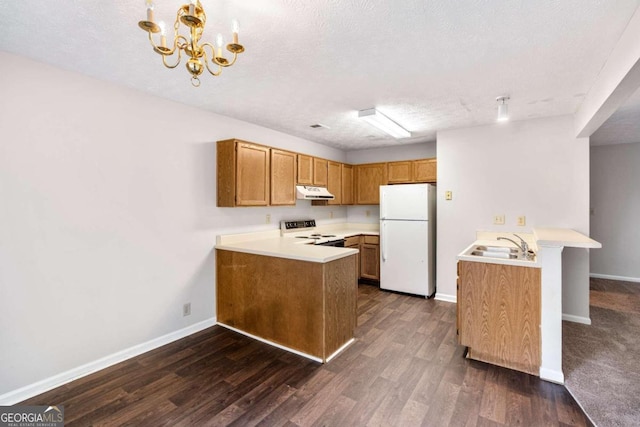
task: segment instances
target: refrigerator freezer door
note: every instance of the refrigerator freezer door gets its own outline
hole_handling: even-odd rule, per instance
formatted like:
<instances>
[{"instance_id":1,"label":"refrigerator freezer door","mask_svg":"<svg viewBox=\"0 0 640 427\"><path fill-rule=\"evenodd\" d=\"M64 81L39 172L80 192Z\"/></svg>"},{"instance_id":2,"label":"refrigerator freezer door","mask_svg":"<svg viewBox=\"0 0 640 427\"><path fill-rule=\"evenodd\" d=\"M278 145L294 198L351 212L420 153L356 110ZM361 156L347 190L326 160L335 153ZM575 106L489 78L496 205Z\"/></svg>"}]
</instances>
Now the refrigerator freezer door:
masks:
<instances>
[{"instance_id":1,"label":"refrigerator freezer door","mask_svg":"<svg viewBox=\"0 0 640 427\"><path fill-rule=\"evenodd\" d=\"M385 220L381 221L380 238L381 247L380 280L380 288L384 289L431 297L435 290L435 284L430 272L429 251L429 221L401 221Z\"/></svg>"},{"instance_id":2,"label":"refrigerator freezer door","mask_svg":"<svg viewBox=\"0 0 640 427\"><path fill-rule=\"evenodd\" d=\"M407 185L389 185L380 187L380 216L381 220L387 219L406 220L428 220L428 209L430 184L409 184Z\"/></svg>"}]
</instances>

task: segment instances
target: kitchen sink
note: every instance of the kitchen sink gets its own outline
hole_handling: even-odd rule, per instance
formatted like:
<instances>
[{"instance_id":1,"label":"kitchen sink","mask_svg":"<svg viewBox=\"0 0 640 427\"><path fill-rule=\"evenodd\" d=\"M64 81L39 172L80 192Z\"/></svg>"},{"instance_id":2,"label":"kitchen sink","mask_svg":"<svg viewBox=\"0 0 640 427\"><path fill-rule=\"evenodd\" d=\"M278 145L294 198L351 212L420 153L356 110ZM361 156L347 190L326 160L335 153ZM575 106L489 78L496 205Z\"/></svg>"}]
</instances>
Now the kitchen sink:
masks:
<instances>
[{"instance_id":1,"label":"kitchen sink","mask_svg":"<svg viewBox=\"0 0 640 427\"><path fill-rule=\"evenodd\" d=\"M497 252L501 253L514 254L518 254L519 250L520 249L501 246L477 246L475 250L478 251Z\"/></svg>"},{"instance_id":2,"label":"kitchen sink","mask_svg":"<svg viewBox=\"0 0 640 427\"><path fill-rule=\"evenodd\" d=\"M518 259L519 257L518 252L514 253L505 251L496 251L478 250L474 250L469 254L476 256L490 257L494 258L513 259Z\"/></svg>"},{"instance_id":3,"label":"kitchen sink","mask_svg":"<svg viewBox=\"0 0 640 427\"><path fill-rule=\"evenodd\" d=\"M477 245L468 253L473 256L492 258L520 260L526 260L530 261L534 260L535 255L533 251L528 251L528 254L523 254L520 249L516 248L501 246L481 245Z\"/></svg>"}]
</instances>

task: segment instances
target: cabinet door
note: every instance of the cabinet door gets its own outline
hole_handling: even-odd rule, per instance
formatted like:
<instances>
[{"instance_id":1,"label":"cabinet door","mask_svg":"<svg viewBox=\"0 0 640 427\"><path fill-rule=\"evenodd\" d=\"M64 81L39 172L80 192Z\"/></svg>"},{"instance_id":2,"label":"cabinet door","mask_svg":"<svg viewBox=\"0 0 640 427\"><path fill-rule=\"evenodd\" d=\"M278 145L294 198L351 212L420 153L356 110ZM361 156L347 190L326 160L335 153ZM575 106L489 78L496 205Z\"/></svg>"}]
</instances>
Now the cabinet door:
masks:
<instances>
[{"instance_id":1,"label":"cabinet door","mask_svg":"<svg viewBox=\"0 0 640 427\"><path fill-rule=\"evenodd\" d=\"M301 154L297 154L297 183L301 185L313 185L313 157Z\"/></svg>"},{"instance_id":2,"label":"cabinet door","mask_svg":"<svg viewBox=\"0 0 640 427\"><path fill-rule=\"evenodd\" d=\"M375 280L379 280L379 245L363 243L360 248L361 269L361 277Z\"/></svg>"},{"instance_id":3,"label":"cabinet door","mask_svg":"<svg viewBox=\"0 0 640 427\"><path fill-rule=\"evenodd\" d=\"M540 293L541 274L539 268L525 267L477 262L459 261L459 291L458 295L459 325L459 339L461 344L469 347L470 356L487 362L538 375L541 357L540 340L540 312L541 308Z\"/></svg>"},{"instance_id":4,"label":"cabinet door","mask_svg":"<svg viewBox=\"0 0 640 427\"><path fill-rule=\"evenodd\" d=\"M426 159L418 160L413 162L414 174L413 178L415 182L437 182L437 158L432 158L430 159Z\"/></svg>"},{"instance_id":5,"label":"cabinet door","mask_svg":"<svg viewBox=\"0 0 640 427\"><path fill-rule=\"evenodd\" d=\"M388 183L411 183L413 180L413 162L409 161L401 161L397 162L392 162L388 163Z\"/></svg>"},{"instance_id":6,"label":"cabinet door","mask_svg":"<svg viewBox=\"0 0 640 427\"><path fill-rule=\"evenodd\" d=\"M342 164L341 167L342 189L342 195L341 199L342 205L351 205L354 203L353 192L353 165Z\"/></svg>"},{"instance_id":7,"label":"cabinet door","mask_svg":"<svg viewBox=\"0 0 640 427\"><path fill-rule=\"evenodd\" d=\"M296 205L296 194L295 190L296 178L296 154L291 152L275 149L271 149L271 184L270 205Z\"/></svg>"},{"instance_id":8,"label":"cabinet door","mask_svg":"<svg viewBox=\"0 0 640 427\"><path fill-rule=\"evenodd\" d=\"M374 164L369 164L355 165L354 168L356 184L356 204L363 205L375 205L379 204L379 186L387 184L387 163L376 163Z\"/></svg>"},{"instance_id":9,"label":"cabinet door","mask_svg":"<svg viewBox=\"0 0 640 427\"><path fill-rule=\"evenodd\" d=\"M328 161L328 173L327 188L329 192L335 196L335 200L329 200L328 203L330 205L338 205L342 204L342 189L341 168L341 164L336 162Z\"/></svg>"},{"instance_id":10,"label":"cabinet door","mask_svg":"<svg viewBox=\"0 0 640 427\"><path fill-rule=\"evenodd\" d=\"M313 185L326 187L328 184L328 161L325 159L317 158L313 157Z\"/></svg>"},{"instance_id":11,"label":"cabinet door","mask_svg":"<svg viewBox=\"0 0 640 427\"><path fill-rule=\"evenodd\" d=\"M269 202L270 175L269 160L270 148L263 146L241 142L237 146L236 185L236 206L266 206Z\"/></svg>"}]
</instances>

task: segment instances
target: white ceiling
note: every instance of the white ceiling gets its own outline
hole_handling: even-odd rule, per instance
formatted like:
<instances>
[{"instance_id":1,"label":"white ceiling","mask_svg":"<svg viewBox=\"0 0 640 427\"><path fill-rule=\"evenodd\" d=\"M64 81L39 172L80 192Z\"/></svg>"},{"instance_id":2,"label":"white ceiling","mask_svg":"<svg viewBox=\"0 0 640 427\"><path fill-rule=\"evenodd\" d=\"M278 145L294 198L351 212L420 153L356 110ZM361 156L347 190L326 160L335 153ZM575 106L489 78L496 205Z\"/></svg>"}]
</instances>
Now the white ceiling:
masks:
<instances>
[{"instance_id":1,"label":"white ceiling","mask_svg":"<svg viewBox=\"0 0 640 427\"><path fill-rule=\"evenodd\" d=\"M240 42L247 48L235 66L224 70L220 77L203 75L201 88L193 88L183 64L172 70L165 69L136 23L145 17L144 1L119 1L75 0L43 2L39 0L5 1L0 1L0 49L21 54L74 71L122 84L163 97L339 148L350 150L435 140L436 130L494 123L496 112L496 96L509 94L511 120L517 120L574 113L589 90L639 4L640 0L527 0L517 1L463 0L341 1L265 0L255 1L201 0L208 17L205 38L213 42L217 31L229 36L233 17L241 22ZM375 107L414 133L411 139L396 141L357 119L356 110ZM155 19L173 23L180 0L156 0ZM314 123L322 123L331 129L311 129Z\"/></svg>"}]
</instances>

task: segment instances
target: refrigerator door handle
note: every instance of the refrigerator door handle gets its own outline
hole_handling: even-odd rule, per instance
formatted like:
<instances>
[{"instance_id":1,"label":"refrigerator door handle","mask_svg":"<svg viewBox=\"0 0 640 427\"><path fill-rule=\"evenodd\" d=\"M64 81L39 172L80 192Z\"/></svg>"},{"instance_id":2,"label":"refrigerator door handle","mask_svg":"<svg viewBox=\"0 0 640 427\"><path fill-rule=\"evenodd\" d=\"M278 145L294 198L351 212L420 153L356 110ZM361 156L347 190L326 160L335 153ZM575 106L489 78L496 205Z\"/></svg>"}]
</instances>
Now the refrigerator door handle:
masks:
<instances>
[{"instance_id":1,"label":"refrigerator door handle","mask_svg":"<svg viewBox=\"0 0 640 427\"><path fill-rule=\"evenodd\" d=\"M386 222L382 222L382 230L381 237L382 243L381 241L382 247L382 261L386 263L387 257L386 242L387 240L385 236L386 234Z\"/></svg>"},{"instance_id":2,"label":"refrigerator door handle","mask_svg":"<svg viewBox=\"0 0 640 427\"><path fill-rule=\"evenodd\" d=\"M381 191L382 200L380 201L380 205L382 208L382 210L380 214L380 219L382 220L386 219L386 214L385 216L386 208L386 193L385 189L382 188Z\"/></svg>"}]
</instances>

